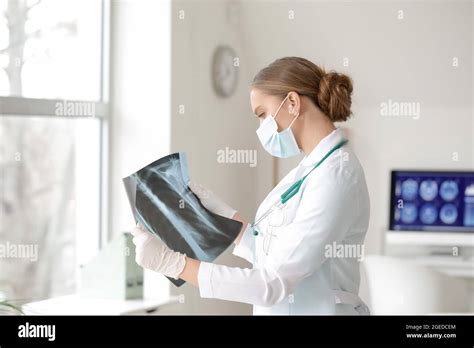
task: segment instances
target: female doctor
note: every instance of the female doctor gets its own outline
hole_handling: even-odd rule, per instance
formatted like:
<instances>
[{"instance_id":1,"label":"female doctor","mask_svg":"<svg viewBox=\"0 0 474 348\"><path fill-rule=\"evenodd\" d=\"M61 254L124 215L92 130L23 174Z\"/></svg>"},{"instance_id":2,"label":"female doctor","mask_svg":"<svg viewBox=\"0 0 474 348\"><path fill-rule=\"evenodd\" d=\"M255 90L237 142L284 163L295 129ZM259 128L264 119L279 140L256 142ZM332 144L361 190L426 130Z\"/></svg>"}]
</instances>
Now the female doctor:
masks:
<instances>
[{"instance_id":1,"label":"female doctor","mask_svg":"<svg viewBox=\"0 0 474 348\"><path fill-rule=\"evenodd\" d=\"M250 224L243 220L235 210L222 201L210 191L193 182L188 185L206 208L217 214L243 222L243 228L235 241L234 254L253 263L253 268L240 268L199 261L172 250L141 226L133 228L137 264L176 279L180 278L198 287L201 297L237 301L254 305L253 314L369 314L368 308L358 296L360 278L359 261L363 256L353 252L362 250L369 219L369 198L363 169L340 129L335 127L334 122L346 121L351 115L352 82L348 76L335 72L325 72L322 68L303 58L285 57L275 61L258 73L252 82L250 96L252 108L260 123L256 133L263 146L272 156L285 158L297 155L302 151L305 155L298 166L288 173L268 195L257 210L255 220Z\"/></svg>"}]
</instances>

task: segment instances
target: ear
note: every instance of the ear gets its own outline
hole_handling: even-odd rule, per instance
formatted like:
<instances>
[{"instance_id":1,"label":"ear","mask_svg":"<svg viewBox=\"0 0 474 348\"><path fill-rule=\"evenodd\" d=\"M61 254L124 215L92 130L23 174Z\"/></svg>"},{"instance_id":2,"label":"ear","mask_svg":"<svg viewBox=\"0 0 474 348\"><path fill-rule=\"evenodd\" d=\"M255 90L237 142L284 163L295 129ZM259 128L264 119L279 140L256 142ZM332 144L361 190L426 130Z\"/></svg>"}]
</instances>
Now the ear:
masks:
<instances>
[{"instance_id":1,"label":"ear","mask_svg":"<svg viewBox=\"0 0 474 348\"><path fill-rule=\"evenodd\" d=\"M300 111L301 105L301 99L298 93L294 91L290 91L288 97L288 112L293 115L296 116L301 110Z\"/></svg>"}]
</instances>

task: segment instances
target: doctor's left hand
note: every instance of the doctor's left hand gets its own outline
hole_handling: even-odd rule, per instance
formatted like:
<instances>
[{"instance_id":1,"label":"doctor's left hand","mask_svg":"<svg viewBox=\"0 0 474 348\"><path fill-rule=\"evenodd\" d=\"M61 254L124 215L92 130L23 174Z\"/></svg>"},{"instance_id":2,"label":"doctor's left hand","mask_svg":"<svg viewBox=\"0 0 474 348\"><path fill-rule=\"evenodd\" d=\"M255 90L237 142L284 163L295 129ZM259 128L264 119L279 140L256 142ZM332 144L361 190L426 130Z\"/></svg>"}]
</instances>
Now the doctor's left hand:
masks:
<instances>
[{"instance_id":1,"label":"doctor's left hand","mask_svg":"<svg viewBox=\"0 0 474 348\"><path fill-rule=\"evenodd\" d=\"M184 268L186 263L186 255L172 250L165 245L160 239L137 223L137 227L133 228L131 232L133 236L133 242L136 248L136 262L144 268L149 269L175 279L178 279Z\"/></svg>"}]
</instances>

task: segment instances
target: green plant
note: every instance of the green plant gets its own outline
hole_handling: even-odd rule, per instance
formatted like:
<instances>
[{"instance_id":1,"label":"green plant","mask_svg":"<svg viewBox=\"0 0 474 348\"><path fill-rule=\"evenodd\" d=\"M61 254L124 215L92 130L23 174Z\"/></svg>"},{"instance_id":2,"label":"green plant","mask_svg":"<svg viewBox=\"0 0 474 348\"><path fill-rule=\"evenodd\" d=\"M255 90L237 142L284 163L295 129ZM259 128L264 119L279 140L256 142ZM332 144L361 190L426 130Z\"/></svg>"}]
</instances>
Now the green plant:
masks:
<instances>
[{"instance_id":1,"label":"green plant","mask_svg":"<svg viewBox=\"0 0 474 348\"><path fill-rule=\"evenodd\" d=\"M9 314L24 314L20 306L14 303L13 302L13 301L4 300L0 300L0 315Z\"/></svg>"}]
</instances>

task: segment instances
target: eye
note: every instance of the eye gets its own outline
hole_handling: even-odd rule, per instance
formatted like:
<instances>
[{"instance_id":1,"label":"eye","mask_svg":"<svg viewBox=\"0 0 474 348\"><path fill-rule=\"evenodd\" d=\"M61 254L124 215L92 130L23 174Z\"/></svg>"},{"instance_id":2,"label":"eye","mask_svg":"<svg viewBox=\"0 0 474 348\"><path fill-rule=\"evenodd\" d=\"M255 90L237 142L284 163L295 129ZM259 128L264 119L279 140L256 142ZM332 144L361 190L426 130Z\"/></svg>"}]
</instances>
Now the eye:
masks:
<instances>
[{"instance_id":1,"label":"eye","mask_svg":"<svg viewBox=\"0 0 474 348\"><path fill-rule=\"evenodd\" d=\"M265 116L265 115L266 114L262 113L256 117L261 118Z\"/></svg>"}]
</instances>

